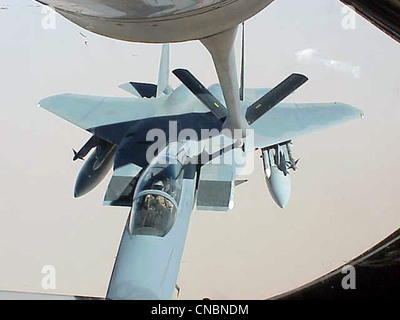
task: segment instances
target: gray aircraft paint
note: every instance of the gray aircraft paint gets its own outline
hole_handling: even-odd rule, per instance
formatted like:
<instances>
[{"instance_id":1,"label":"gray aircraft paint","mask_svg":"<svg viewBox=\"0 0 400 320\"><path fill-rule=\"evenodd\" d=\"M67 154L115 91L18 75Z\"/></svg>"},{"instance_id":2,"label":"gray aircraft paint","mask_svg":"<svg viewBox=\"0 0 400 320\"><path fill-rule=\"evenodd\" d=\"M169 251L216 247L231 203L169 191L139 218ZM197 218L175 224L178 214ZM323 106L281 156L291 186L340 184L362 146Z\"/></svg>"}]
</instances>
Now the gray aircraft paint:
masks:
<instances>
[{"instance_id":1,"label":"gray aircraft paint","mask_svg":"<svg viewBox=\"0 0 400 320\"><path fill-rule=\"evenodd\" d=\"M178 132L183 129L192 129L200 136L201 129L222 129L222 122L201 103L186 87L181 86L170 93L151 98L106 98L67 94L47 98L39 102L40 106L72 123L117 146L114 164L114 173L107 191L104 204L130 206L137 187L136 183L151 160L146 157L147 151L152 142L146 140L147 133L153 129L160 129L168 135L169 123L174 120L177 124ZM183 201L179 204L177 219L171 231L163 238L130 234L127 229L123 235L107 297L111 299L168 299L172 296L179 270L180 261L186 237L190 215L195 204L195 197L197 192L197 209L204 210L225 211L231 209L234 203L234 182L236 171L234 167L204 165L198 185L194 175L184 180L184 192ZM313 104L289 104L281 103L251 125L255 133L255 148L264 148L289 141L301 135L313 132L360 117L364 114L359 110L348 105L337 103ZM278 167L272 167L272 175L266 180L272 195L279 206L284 207L288 200L287 183L280 183L289 179ZM246 89L245 94L246 100L241 103L241 110L244 115L247 106L259 98L258 93L269 92L269 89ZM223 102L222 91L217 84L209 88ZM222 169L229 169L224 174ZM135 214L133 207L131 216Z\"/></svg>"},{"instance_id":2,"label":"gray aircraft paint","mask_svg":"<svg viewBox=\"0 0 400 320\"><path fill-rule=\"evenodd\" d=\"M171 299L175 288L188 229L190 218L194 205L196 186L196 175L192 178L182 180L182 197L179 202L176 216L176 220L172 228L165 237L159 237L144 235L131 235L129 230L125 230L122 239L110 284L107 296L108 299L129 300L164 300Z\"/></svg>"},{"instance_id":3,"label":"gray aircraft paint","mask_svg":"<svg viewBox=\"0 0 400 320\"><path fill-rule=\"evenodd\" d=\"M151 102L142 99L139 103L132 103L132 99L120 99L71 95L54 97L41 102L41 106L86 130L94 131L100 127L131 122L139 122L147 118L157 117L161 120L167 121L172 117L201 114L206 117L209 112L197 101L193 99L194 109L188 111L186 104L180 105L181 101L182 96L172 94L159 97ZM304 105L282 104L275 108L260 120L253 125L256 132L256 146L264 147L287 141L303 134L309 133L361 116L360 111L347 105L341 104L308 104ZM230 102L235 94L236 88L228 88L237 82L234 80L235 70L232 59L224 67L216 61L224 61L223 57L224 45L216 49L208 47L211 52L215 49L213 56L223 89L223 95L228 103L228 111L244 115L244 109L259 97L255 97L239 107L238 103ZM193 39L202 39L207 31L211 37L219 30L223 31L234 28L240 19L247 20L246 15L250 16L257 12L271 2L265 1L253 1L250 6L248 1L236 1L237 3L246 4L251 12L245 10L241 17L227 15L228 11L224 11L225 17L229 17L231 25L224 24L228 19L215 20L221 29L214 28L210 31L211 24L203 24L207 27L198 29L203 35L195 34ZM157 38L151 38L155 35L138 32L137 36L142 36L149 41L157 42ZM88 25L95 26L94 21L91 17L83 16L81 21L86 21ZM62 14L73 21L77 18L76 14L63 12ZM178 19L170 19L178 24L181 31L184 24ZM120 27L126 27L123 23L115 28L120 30L119 36L123 36L123 32ZM155 298L165 295L161 288L159 294L150 295ZM106 136L110 135L110 130L105 130L103 139L108 140ZM170 105L164 103L171 97L175 98ZM164 28L161 33L169 32L168 28ZM121 133L119 141L123 141L124 135ZM139 105L143 106L133 111L131 110ZM164 37L161 42L169 42ZM190 93L183 91L189 98ZM116 170L125 169L125 165ZM223 12L216 9L214 13ZM114 29L107 25L108 30ZM147 125L144 129L151 129ZM171 109L174 104L177 108ZM101 29L95 31L101 33ZM246 93L246 99L250 96ZM118 274L114 274L115 280ZM196 19L191 19L193 23ZM171 37L175 34L171 32ZM214 44L218 47L218 42ZM215 59L218 55L220 59ZM198 108L203 110L194 110Z\"/></svg>"},{"instance_id":4,"label":"gray aircraft paint","mask_svg":"<svg viewBox=\"0 0 400 320\"><path fill-rule=\"evenodd\" d=\"M67 94L50 97L40 101L39 106L84 129L94 132L107 141L118 144L130 127L143 120L150 119L157 120L157 125L151 125L152 121L142 130L146 132L170 121L179 121L180 118L185 119L186 127L193 127L195 123L199 123L206 128L219 128L218 122L212 118L210 113L184 86L180 86L169 95L158 98L145 99L125 98L112 98ZM271 110L261 119L250 126L255 132L255 147L261 148L291 140L303 135L307 134L364 116L362 111L347 104L335 102L331 103L304 103L300 104L282 103ZM262 92L268 92L269 89L246 89L245 94L246 100L240 104L244 114L246 107L259 98L258 94ZM222 95L218 85L214 85L209 89L218 96Z\"/></svg>"}]
</instances>

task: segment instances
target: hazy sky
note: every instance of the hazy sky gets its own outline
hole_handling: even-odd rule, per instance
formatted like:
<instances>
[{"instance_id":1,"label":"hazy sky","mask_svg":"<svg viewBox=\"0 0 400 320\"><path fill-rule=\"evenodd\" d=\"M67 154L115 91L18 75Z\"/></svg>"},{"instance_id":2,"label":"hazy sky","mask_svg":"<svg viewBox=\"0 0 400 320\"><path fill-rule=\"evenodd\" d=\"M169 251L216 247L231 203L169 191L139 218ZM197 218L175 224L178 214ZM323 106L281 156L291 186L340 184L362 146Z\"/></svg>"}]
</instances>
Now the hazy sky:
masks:
<instances>
[{"instance_id":1,"label":"hazy sky","mask_svg":"<svg viewBox=\"0 0 400 320\"><path fill-rule=\"evenodd\" d=\"M335 0L278 0L247 23L247 85L251 87L273 87L292 72L302 72L310 78L309 82L287 100L294 102L346 102L364 110L367 119L356 121L294 141L296 155L301 158L299 171L292 176L292 197L286 210L279 209L272 200L265 185L261 162L256 154L256 169L249 182L236 190L234 210L228 213L211 213L197 212L193 214L179 278L182 299L200 299L204 297L236 299L257 299L270 297L301 285L343 264L378 242L400 226L398 195L400 188L399 160L400 88L399 44L358 16L355 30L342 29L342 4ZM0 262L0 290L41 291L42 266L53 265L57 271L57 293L101 296L105 294L128 209L106 208L101 205L108 180L87 196L77 200L73 198L73 185L82 163L72 161L72 148L79 148L91 135L36 106L41 98L65 92L110 96L129 96L117 86L128 81L156 82L160 46L128 43L109 39L87 32L58 16L55 30L43 30L41 7L31 0L0 0L0 31L1 72L0 85L2 151L0 159ZM187 67L207 85L217 82L209 53L197 42L172 45L172 67ZM171 76L171 83L175 86L180 83Z\"/></svg>"}]
</instances>

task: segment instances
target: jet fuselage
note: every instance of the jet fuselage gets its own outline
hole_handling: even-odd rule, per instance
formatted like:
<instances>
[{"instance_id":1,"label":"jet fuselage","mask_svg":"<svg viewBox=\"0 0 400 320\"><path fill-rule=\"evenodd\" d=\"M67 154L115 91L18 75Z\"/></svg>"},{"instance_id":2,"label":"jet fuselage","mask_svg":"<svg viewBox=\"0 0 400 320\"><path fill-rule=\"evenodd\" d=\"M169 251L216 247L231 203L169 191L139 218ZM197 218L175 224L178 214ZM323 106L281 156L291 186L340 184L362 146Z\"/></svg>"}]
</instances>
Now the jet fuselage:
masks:
<instances>
[{"instance_id":1,"label":"jet fuselage","mask_svg":"<svg viewBox=\"0 0 400 320\"><path fill-rule=\"evenodd\" d=\"M128 219L127 227L123 235L108 292L107 298L115 300L164 300L171 299L176 283L180 266L191 214L195 203L196 181L196 171L189 165L182 164L186 158L185 143L171 143L159 156L155 158L141 176L134 193L130 219Z\"/></svg>"}]
</instances>

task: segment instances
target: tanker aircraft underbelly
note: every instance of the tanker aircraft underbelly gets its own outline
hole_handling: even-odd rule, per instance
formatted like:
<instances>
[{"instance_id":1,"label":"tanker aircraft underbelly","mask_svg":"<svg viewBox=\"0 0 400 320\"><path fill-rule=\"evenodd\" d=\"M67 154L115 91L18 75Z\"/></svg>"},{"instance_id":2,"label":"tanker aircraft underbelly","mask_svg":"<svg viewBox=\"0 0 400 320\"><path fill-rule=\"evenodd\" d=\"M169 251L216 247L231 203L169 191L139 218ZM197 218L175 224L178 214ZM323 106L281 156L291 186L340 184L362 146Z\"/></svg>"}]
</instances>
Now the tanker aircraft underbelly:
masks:
<instances>
[{"instance_id":1,"label":"tanker aircraft underbelly","mask_svg":"<svg viewBox=\"0 0 400 320\"><path fill-rule=\"evenodd\" d=\"M263 9L274 0L165 0L161 1L145 0L126 1L122 0L109 1L103 0L94 1L80 0L75 1L63 0L42 0L37 2L49 5L66 18L86 29L105 36L126 41L169 43L200 39L214 35L232 28L238 25Z\"/></svg>"}]
</instances>

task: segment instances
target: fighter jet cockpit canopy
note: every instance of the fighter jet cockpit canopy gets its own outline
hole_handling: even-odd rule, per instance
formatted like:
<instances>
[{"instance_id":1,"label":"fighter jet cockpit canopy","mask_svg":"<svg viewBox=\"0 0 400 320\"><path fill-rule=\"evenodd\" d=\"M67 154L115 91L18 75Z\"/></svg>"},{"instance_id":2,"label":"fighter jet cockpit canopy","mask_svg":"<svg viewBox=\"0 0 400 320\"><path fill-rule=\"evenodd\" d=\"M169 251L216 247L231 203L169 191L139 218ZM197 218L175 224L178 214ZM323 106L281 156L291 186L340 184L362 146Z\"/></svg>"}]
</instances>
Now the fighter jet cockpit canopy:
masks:
<instances>
[{"instance_id":1,"label":"fighter jet cockpit canopy","mask_svg":"<svg viewBox=\"0 0 400 320\"><path fill-rule=\"evenodd\" d=\"M178 158L167 154L157 157L156 161L151 163L139 180L135 192L132 209L131 224L130 228L133 235L143 235L163 237L167 235L172 228L176 220L177 211L181 198L183 179L183 164Z\"/></svg>"}]
</instances>

